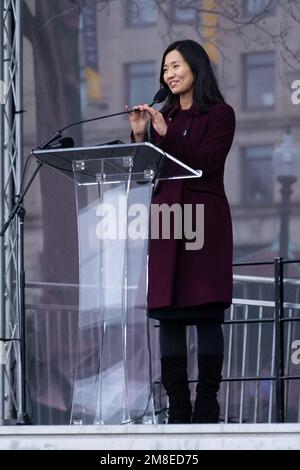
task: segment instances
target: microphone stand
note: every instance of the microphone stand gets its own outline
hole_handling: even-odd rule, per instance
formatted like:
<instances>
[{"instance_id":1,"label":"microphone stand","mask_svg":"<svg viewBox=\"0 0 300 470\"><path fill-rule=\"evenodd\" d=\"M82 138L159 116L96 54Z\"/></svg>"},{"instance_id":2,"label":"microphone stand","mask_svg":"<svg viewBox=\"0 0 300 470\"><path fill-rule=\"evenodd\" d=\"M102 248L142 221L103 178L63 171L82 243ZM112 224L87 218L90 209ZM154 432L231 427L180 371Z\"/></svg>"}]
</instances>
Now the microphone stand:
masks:
<instances>
[{"instance_id":1,"label":"microphone stand","mask_svg":"<svg viewBox=\"0 0 300 470\"><path fill-rule=\"evenodd\" d=\"M74 126L86 123L104 119L117 116L133 113L138 112L138 110L136 109L133 109L129 110L112 114L100 116L72 123L56 131L50 139L60 138L63 132L67 129ZM162 98L156 98L158 94L156 94L152 102L149 106L151 107L155 104L162 102ZM166 96L162 96L164 100Z\"/></svg>"},{"instance_id":2,"label":"microphone stand","mask_svg":"<svg viewBox=\"0 0 300 470\"><path fill-rule=\"evenodd\" d=\"M16 424L21 425L28 425L33 423L27 411L26 398L26 330L25 299L25 275L24 252L24 224L26 212L22 204L23 204L24 198L36 176L43 164L43 162L39 162L35 170L31 176L22 193L18 195L18 200L14 206L6 222L4 223L0 232L0 236L3 237L15 216L17 214L18 218L19 254L19 286L18 286L20 317L19 315L20 327L20 350L21 376L20 380L21 384L21 394L20 407L18 411ZM42 149L46 149L49 144L59 138L61 135L58 130L54 135L50 136L39 148Z\"/></svg>"}]
</instances>

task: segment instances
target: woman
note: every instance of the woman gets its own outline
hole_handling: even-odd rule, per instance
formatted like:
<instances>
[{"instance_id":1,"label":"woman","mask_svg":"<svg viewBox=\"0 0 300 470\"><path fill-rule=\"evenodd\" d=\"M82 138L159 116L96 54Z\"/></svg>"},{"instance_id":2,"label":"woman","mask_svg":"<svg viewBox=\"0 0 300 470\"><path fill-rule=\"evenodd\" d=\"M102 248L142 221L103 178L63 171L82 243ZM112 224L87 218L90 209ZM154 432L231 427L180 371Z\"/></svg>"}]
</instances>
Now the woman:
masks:
<instances>
[{"instance_id":1,"label":"woman","mask_svg":"<svg viewBox=\"0 0 300 470\"><path fill-rule=\"evenodd\" d=\"M225 161L233 140L235 125L234 111L225 101L218 87L207 53L199 44L191 40L183 40L172 43L163 54L160 76L160 85L169 91L164 107L160 112L146 105L136 106L137 112L129 114L135 143L145 141L149 120L153 128L153 141L158 147L192 167L203 171L202 178L161 181L155 191L152 203L159 204L191 204L194 210L193 219L195 223L195 207L199 204L204 205L204 243L202 249L188 251L185 239L151 239L150 244L148 301L149 316L160 320L161 376L169 398L169 423L213 423L218 422L220 409L217 400L223 361L223 334L221 325L224 320L224 311L232 302L232 229L230 211L224 189L223 178ZM190 398L187 371L186 324L196 324L198 335L198 380L193 414Z\"/></svg>"}]
</instances>

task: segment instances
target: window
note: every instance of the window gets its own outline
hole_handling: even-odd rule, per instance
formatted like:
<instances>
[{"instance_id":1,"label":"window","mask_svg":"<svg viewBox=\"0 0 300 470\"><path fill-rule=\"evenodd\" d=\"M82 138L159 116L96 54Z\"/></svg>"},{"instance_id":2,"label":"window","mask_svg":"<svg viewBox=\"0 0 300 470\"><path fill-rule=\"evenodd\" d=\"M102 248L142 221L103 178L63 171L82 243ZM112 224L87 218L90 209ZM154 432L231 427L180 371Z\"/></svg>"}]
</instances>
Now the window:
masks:
<instances>
[{"instance_id":1,"label":"window","mask_svg":"<svg viewBox=\"0 0 300 470\"><path fill-rule=\"evenodd\" d=\"M175 2L171 1L171 11L173 11L173 20L178 23L196 23L198 15L197 13L197 9L193 7L190 7L189 4L191 4L191 0L176 0ZM175 3L175 5L172 4ZM199 3L201 2L196 2Z\"/></svg>"},{"instance_id":2,"label":"window","mask_svg":"<svg viewBox=\"0 0 300 470\"><path fill-rule=\"evenodd\" d=\"M155 61L151 61L147 62L131 63L126 65L126 78L125 82L128 86L126 96L127 100L126 101L130 107L137 104L146 103L151 103L154 95L158 86L156 75L156 66Z\"/></svg>"},{"instance_id":3,"label":"window","mask_svg":"<svg viewBox=\"0 0 300 470\"><path fill-rule=\"evenodd\" d=\"M157 20L157 6L155 0L127 0L126 5L126 19L128 27L142 27L146 25L154 25Z\"/></svg>"},{"instance_id":4,"label":"window","mask_svg":"<svg viewBox=\"0 0 300 470\"><path fill-rule=\"evenodd\" d=\"M271 108L275 106L275 52L268 52L266 53L251 53L244 56L243 67L243 85L242 89L243 97L243 107L247 110L251 110L267 108Z\"/></svg>"},{"instance_id":5,"label":"window","mask_svg":"<svg viewBox=\"0 0 300 470\"><path fill-rule=\"evenodd\" d=\"M273 200L273 174L272 159L273 147L266 145L264 146L253 146L242 149L242 186L243 190L242 199L245 204L257 205L270 204Z\"/></svg>"},{"instance_id":6,"label":"window","mask_svg":"<svg viewBox=\"0 0 300 470\"><path fill-rule=\"evenodd\" d=\"M276 10L276 2L273 0L242 0L242 14L244 18L251 17L258 15L263 14L263 16L271 14L275 14Z\"/></svg>"}]
</instances>

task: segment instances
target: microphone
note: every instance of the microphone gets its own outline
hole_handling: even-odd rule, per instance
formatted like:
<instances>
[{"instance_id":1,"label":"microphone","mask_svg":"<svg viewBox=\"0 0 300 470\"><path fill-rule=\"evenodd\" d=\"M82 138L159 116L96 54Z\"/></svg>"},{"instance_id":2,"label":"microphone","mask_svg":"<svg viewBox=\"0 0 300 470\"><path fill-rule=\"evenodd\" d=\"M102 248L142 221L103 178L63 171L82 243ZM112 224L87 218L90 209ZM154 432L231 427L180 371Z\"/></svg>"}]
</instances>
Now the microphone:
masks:
<instances>
[{"instance_id":1,"label":"microphone","mask_svg":"<svg viewBox=\"0 0 300 470\"><path fill-rule=\"evenodd\" d=\"M58 135L58 137L61 137L62 132L71 127L81 124L98 120L105 119L111 117L127 114L129 114L133 112L137 112L137 110L133 109L132 110L101 116L96 117L94 118L83 120L73 123L72 123L57 131ZM149 105L151 106L163 102L166 98L168 94L168 90L164 88L161 88L155 95L153 99L153 102Z\"/></svg>"},{"instance_id":2,"label":"microphone","mask_svg":"<svg viewBox=\"0 0 300 470\"><path fill-rule=\"evenodd\" d=\"M153 102L149 105L151 106L155 104L157 104L163 102L166 98L169 92L168 91L166 88L160 88L156 94L155 95L153 99Z\"/></svg>"},{"instance_id":3,"label":"microphone","mask_svg":"<svg viewBox=\"0 0 300 470\"><path fill-rule=\"evenodd\" d=\"M45 149L55 149L66 148L70 148L74 146L74 142L73 138L69 137L64 137L60 139L55 143L50 145L50 144L45 147Z\"/></svg>"}]
</instances>

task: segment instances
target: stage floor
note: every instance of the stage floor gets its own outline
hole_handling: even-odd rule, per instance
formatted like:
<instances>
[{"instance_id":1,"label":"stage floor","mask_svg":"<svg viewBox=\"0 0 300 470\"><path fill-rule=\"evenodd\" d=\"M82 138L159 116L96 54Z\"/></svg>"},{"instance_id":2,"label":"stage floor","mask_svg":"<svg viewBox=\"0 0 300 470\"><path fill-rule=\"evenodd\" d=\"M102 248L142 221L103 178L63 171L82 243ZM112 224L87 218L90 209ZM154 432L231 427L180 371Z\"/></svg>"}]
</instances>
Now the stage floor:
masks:
<instances>
[{"instance_id":1,"label":"stage floor","mask_svg":"<svg viewBox=\"0 0 300 470\"><path fill-rule=\"evenodd\" d=\"M233 450L281 450L300 449L300 424L220 424L210 425L206 424L182 425L116 425L94 426L79 425L67 426L0 426L0 450L7 450L140 450Z\"/></svg>"}]
</instances>

